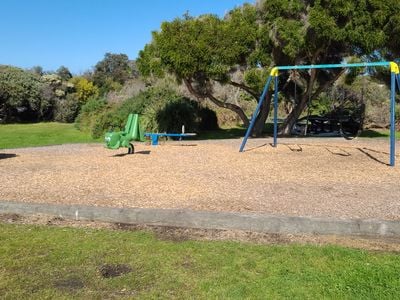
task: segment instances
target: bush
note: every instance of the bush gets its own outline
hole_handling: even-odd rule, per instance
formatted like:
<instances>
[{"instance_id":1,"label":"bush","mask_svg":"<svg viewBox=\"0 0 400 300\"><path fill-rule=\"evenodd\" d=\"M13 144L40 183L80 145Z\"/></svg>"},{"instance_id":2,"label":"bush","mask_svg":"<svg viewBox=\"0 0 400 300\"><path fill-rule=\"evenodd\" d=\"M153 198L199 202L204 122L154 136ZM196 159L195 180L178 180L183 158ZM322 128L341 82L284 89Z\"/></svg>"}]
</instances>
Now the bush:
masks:
<instances>
[{"instance_id":1,"label":"bush","mask_svg":"<svg viewBox=\"0 0 400 300\"><path fill-rule=\"evenodd\" d=\"M141 92L136 96L128 99L119 105L107 105L104 100L96 100L92 99L82 106L81 111L76 120L76 125L80 130L90 132L95 139L101 136L107 131L122 129L130 113L136 113L141 115L141 123L142 127L145 131L158 132L180 132L184 124L186 132L195 132L200 129L207 130L218 128L216 114L212 110L205 108L199 108L198 103L180 95L172 89L167 87L153 87Z\"/></svg>"},{"instance_id":2,"label":"bush","mask_svg":"<svg viewBox=\"0 0 400 300\"><path fill-rule=\"evenodd\" d=\"M189 99L185 98L178 98L166 104L162 109L158 111L156 115L156 119L158 126L159 131L164 132L169 132L173 133L177 132L181 132L182 125L184 125L186 131L197 131L197 112L195 107Z\"/></svg>"},{"instance_id":3,"label":"bush","mask_svg":"<svg viewBox=\"0 0 400 300\"><path fill-rule=\"evenodd\" d=\"M75 120L75 127L82 131L91 132L94 125L96 121L99 116L107 107L105 102L104 99L90 99L82 106L79 114Z\"/></svg>"},{"instance_id":4,"label":"bush","mask_svg":"<svg viewBox=\"0 0 400 300\"><path fill-rule=\"evenodd\" d=\"M198 113L199 124L198 128L200 131L204 131L215 130L219 129L218 123L218 119L215 111L212 110L206 107L200 108L200 109Z\"/></svg>"},{"instance_id":5,"label":"bush","mask_svg":"<svg viewBox=\"0 0 400 300\"><path fill-rule=\"evenodd\" d=\"M69 123L74 122L75 118L76 118L79 111L79 105L78 101L73 95L69 94L66 99L61 99L57 101L56 101L54 110L53 115L54 113L54 121L66 123Z\"/></svg>"}]
</instances>

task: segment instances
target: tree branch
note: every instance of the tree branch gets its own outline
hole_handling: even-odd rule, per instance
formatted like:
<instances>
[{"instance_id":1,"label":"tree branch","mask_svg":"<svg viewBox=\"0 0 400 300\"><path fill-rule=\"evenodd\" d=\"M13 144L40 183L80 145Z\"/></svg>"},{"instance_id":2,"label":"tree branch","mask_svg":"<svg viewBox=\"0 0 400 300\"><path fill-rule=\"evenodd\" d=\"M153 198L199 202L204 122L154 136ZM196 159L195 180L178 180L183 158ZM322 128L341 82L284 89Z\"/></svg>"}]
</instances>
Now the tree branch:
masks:
<instances>
[{"instance_id":1,"label":"tree branch","mask_svg":"<svg viewBox=\"0 0 400 300\"><path fill-rule=\"evenodd\" d=\"M231 110L238 114L238 115L243 122L245 126L249 126L249 120L242 109L237 105L231 103L227 103L220 100L215 97L210 93L208 91L206 95L199 94L194 88L193 88L191 80L186 78L185 80L184 78L184 82L190 93L201 99L207 98L217 106Z\"/></svg>"},{"instance_id":2,"label":"tree branch","mask_svg":"<svg viewBox=\"0 0 400 300\"><path fill-rule=\"evenodd\" d=\"M254 97L258 101L261 95L249 87L244 84L239 83L232 81L227 82L231 85L242 89Z\"/></svg>"}]
</instances>

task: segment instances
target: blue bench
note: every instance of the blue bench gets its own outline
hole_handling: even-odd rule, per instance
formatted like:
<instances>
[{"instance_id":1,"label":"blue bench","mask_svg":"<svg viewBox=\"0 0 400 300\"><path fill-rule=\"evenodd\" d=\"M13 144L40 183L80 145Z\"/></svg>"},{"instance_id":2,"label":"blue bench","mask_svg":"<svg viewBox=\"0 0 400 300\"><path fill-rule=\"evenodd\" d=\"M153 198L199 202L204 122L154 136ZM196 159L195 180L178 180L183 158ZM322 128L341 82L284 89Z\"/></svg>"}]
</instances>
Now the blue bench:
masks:
<instances>
[{"instance_id":1,"label":"blue bench","mask_svg":"<svg viewBox=\"0 0 400 300\"><path fill-rule=\"evenodd\" d=\"M197 134L195 133L145 133L144 136L146 137L150 137L151 141L151 145L155 146L159 145L158 144L159 137L179 137L179 138L195 136Z\"/></svg>"}]
</instances>

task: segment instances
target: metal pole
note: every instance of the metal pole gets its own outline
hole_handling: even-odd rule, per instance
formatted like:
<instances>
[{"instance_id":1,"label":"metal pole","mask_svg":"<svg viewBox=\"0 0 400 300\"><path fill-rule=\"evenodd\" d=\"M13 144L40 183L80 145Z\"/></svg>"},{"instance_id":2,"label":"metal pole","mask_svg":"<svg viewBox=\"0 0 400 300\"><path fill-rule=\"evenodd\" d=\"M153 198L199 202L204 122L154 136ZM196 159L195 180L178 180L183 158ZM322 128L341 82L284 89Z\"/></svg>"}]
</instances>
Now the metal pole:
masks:
<instances>
[{"instance_id":1,"label":"metal pole","mask_svg":"<svg viewBox=\"0 0 400 300\"><path fill-rule=\"evenodd\" d=\"M400 91L400 74L397 74L396 77L397 84L399 93Z\"/></svg>"},{"instance_id":2,"label":"metal pole","mask_svg":"<svg viewBox=\"0 0 400 300\"><path fill-rule=\"evenodd\" d=\"M390 110L390 166L395 166L395 144L396 140L395 133L395 93L396 74L392 71L391 74L391 89Z\"/></svg>"},{"instance_id":3,"label":"metal pole","mask_svg":"<svg viewBox=\"0 0 400 300\"><path fill-rule=\"evenodd\" d=\"M278 76L275 76L275 85L274 104L274 118L273 141L273 147L276 147L277 145L277 138L278 126L277 122L278 116L278 91L279 93L278 84Z\"/></svg>"},{"instance_id":4,"label":"metal pole","mask_svg":"<svg viewBox=\"0 0 400 300\"><path fill-rule=\"evenodd\" d=\"M261 106L264 101L266 95L268 91L270 84L272 80L272 76L270 75L265 86L262 94L259 99L258 104L254 113L253 114L251 121L247 130L244 138L241 145L239 152L243 152L244 148L249 137L253 129L255 122L255 121L260 110Z\"/></svg>"}]
</instances>

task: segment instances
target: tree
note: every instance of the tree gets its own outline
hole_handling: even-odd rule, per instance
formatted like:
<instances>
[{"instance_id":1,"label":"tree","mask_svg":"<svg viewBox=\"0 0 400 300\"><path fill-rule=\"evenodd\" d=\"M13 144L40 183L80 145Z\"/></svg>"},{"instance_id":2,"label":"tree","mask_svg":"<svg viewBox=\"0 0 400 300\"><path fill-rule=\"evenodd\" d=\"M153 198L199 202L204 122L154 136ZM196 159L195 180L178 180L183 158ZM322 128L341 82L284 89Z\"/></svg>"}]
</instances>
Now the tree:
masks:
<instances>
[{"instance_id":1,"label":"tree","mask_svg":"<svg viewBox=\"0 0 400 300\"><path fill-rule=\"evenodd\" d=\"M88 99L92 98L96 98L99 94L99 91L97 87L93 83L82 77L74 77L70 80L74 85L76 93L76 97L81 104L85 103Z\"/></svg>"},{"instance_id":2,"label":"tree","mask_svg":"<svg viewBox=\"0 0 400 300\"><path fill-rule=\"evenodd\" d=\"M249 120L242 108L236 104L216 98L213 92L214 83L229 84L245 91L255 99L259 99L260 93L259 86L233 81L232 74L240 70L247 70L253 67L249 62L256 48L257 40L257 32L256 11L254 6L244 4L243 8L234 9L223 21L215 15L204 15L198 18L193 18L186 15L183 19L178 18L171 22L163 22L159 32L153 32L153 40L140 53L137 61L140 73L145 76L162 77L164 72L173 73L179 82L183 82L191 93L198 99L208 99L220 107L235 111L246 126L249 124ZM259 74L254 71L254 75Z\"/></svg>"},{"instance_id":3,"label":"tree","mask_svg":"<svg viewBox=\"0 0 400 300\"><path fill-rule=\"evenodd\" d=\"M134 74L134 70L131 68L134 66L126 54L118 54L106 53L103 60L99 61L96 65L94 69L93 78L95 84L99 87L105 92L107 92L111 90L115 90L122 86L128 79L133 78Z\"/></svg>"},{"instance_id":4,"label":"tree","mask_svg":"<svg viewBox=\"0 0 400 300\"><path fill-rule=\"evenodd\" d=\"M41 76L44 74L44 71L42 67L40 66L35 66L31 68L30 71L35 74Z\"/></svg>"},{"instance_id":5,"label":"tree","mask_svg":"<svg viewBox=\"0 0 400 300\"><path fill-rule=\"evenodd\" d=\"M275 65L298 65L340 63L347 57L368 57L380 52L383 58L391 59L399 49L395 47L399 44L390 40L397 40L390 35L399 30L400 23L396 13L400 8L400 4L397 0L367 1L345 1L341 0L329 1L318 0L314 1L295 0L295 1L269 0L259 2L260 17L262 22L262 29L269 37L263 46L266 52L272 57ZM330 86L343 74L344 70L338 69L314 70L282 74L280 89L285 97L292 99L294 106L281 128L281 133L290 134L291 130L297 119L306 107L308 101L317 98L319 94ZM294 89L297 85L297 91L298 99L294 99Z\"/></svg>"},{"instance_id":6,"label":"tree","mask_svg":"<svg viewBox=\"0 0 400 300\"><path fill-rule=\"evenodd\" d=\"M0 116L1 122L18 121L36 121L41 117L42 83L39 76L31 72L25 71L19 68L4 65L0 67Z\"/></svg>"},{"instance_id":7,"label":"tree","mask_svg":"<svg viewBox=\"0 0 400 300\"><path fill-rule=\"evenodd\" d=\"M67 81L73 77L71 73L68 68L64 66L60 66L57 70L56 73L62 80Z\"/></svg>"},{"instance_id":8,"label":"tree","mask_svg":"<svg viewBox=\"0 0 400 300\"><path fill-rule=\"evenodd\" d=\"M349 56L368 57L378 54L385 59L393 59L399 52L400 17L396 16L400 8L400 2L396 0L366 0L362 1L350 0L317 1L301 0L264 0L258 2L256 6L247 5L233 10L223 19L213 16L207 15L196 18L187 17L162 23L160 32L154 32L152 41L140 52L138 62L141 73L147 76L162 76L163 72L169 72L185 83L189 90L199 98L207 98L219 106L235 111L247 127L248 119L241 108L236 105L218 100L212 94L213 81L236 86L244 90L256 100L259 96L269 70L275 65L294 65L340 63ZM293 107L280 130L283 134L290 134L292 127L305 108L309 99L313 99L335 82L344 73L342 69L314 70L280 74L280 91L285 98L293 103ZM254 135L260 134L269 113L271 98L269 93L256 120ZM239 70L244 72L244 79L241 83L232 81L232 74ZM295 85L297 89L294 94Z\"/></svg>"}]
</instances>

